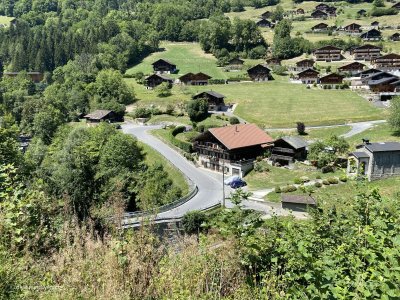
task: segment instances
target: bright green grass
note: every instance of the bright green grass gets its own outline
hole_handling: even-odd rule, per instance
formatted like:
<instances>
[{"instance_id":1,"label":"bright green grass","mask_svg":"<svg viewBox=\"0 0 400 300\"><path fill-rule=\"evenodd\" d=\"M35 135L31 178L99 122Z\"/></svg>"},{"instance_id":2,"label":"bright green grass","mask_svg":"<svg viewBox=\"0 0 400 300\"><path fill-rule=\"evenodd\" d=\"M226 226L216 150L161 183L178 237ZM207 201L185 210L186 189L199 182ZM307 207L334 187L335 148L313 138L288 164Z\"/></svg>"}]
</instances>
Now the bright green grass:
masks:
<instances>
[{"instance_id":1,"label":"bright green grass","mask_svg":"<svg viewBox=\"0 0 400 300\"><path fill-rule=\"evenodd\" d=\"M3 25L9 26L11 21L15 19L14 17L0 16L0 24L5 24Z\"/></svg>"},{"instance_id":2,"label":"bright green grass","mask_svg":"<svg viewBox=\"0 0 400 300\"><path fill-rule=\"evenodd\" d=\"M396 132L392 130L388 124L384 123L385 124L377 124L373 127L367 130L348 139L348 140L352 147L354 149L356 145L360 144L363 138L369 139L372 142L384 142L389 141L400 142L400 134L396 134Z\"/></svg>"},{"instance_id":3,"label":"bright green grass","mask_svg":"<svg viewBox=\"0 0 400 300\"><path fill-rule=\"evenodd\" d=\"M183 174L164 157L158 152L146 144L138 142L143 149L143 151L146 155L145 160L148 165L153 165L158 162L162 164L165 170L168 174L170 179L173 181L174 185L178 187L182 190L182 194L185 195L189 192L188 184Z\"/></svg>"},{"instance_id":4,"label":"bright green grass","mask_svg":"<svg viewBox=\"0 0 400 300\"><path fill-rule=\"evenodd\" d=\"M333 135L339 136L348 132L351 130L351 126L341 126L339 127L330 128L312 129L307 129L306 127L306 135L300 136L298 135L296 130L274 131L272 131L268 132L270 136L274 137L272 138L277 138L285 136L297 136L302 138L306 140L322 140L328 138Z\"/></svg>"}]
</instances>

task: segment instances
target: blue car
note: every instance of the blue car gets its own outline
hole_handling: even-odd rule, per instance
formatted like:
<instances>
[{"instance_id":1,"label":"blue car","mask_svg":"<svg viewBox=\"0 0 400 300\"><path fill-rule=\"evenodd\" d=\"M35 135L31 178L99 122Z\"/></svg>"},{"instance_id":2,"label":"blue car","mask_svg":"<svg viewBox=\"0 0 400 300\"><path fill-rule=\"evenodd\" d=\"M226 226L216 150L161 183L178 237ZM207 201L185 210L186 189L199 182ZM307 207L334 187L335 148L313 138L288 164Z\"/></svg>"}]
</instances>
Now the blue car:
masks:
<instances>
[{"instance_id":1,"label":"blue car","mask_svg":"<svg viewBox=\"0 0 400 300\"><path fill-rule=\"evenodd\" d=\"M240 179L236 180L235 180L230 183L230 187L234 189L240 188L246 186L247 184L246 182Z\"/></svg>"}]
</instances>

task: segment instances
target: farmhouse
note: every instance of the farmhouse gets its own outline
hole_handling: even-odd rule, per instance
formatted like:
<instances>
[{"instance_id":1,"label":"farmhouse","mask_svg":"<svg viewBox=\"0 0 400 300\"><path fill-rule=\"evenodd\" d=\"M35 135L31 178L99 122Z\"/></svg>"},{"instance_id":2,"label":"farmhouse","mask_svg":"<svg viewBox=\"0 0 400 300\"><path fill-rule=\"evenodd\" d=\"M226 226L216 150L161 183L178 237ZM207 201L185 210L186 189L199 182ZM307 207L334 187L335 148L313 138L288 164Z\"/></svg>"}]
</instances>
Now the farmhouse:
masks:
<instances>
[{"instance_id":1,"label":"farmhouse","mask_svg":"<svg viewBox=\"0 0 400 300\"><path fill-rule=\"evenodd\" d=\"M206 85L208 84L208 80L212 77L208 75L200 72L196 74L190 73L188 73L184 75L179 78L180 82L186 85Z\"/></svg>"},{"instance_id":2,"label":"farmhouse","mask_svg":"<svg viewBox=\"0 0 400 300\"><path fill-rule=\"evenodd\" d=\"M281 62L282 60L278 58L269 58L265 60L267 61L266 62L268 66L280 66L281 64Z\"/></svg>"},{"instance_id":3,"label":"farmhouse","mask_svg":"<svg viewBox=\"0 0 400 300\"><path fill-rule=\"evenodd\" d=\"M271 11L267 11L261 14L261 19L267 19L271 17L272 16L272 12Z\"/></svg>"},{"instance_id":4,"label":"farmhouse","mask_svg":"<svg viewBox=\"0 0 400 300\"><path fill-rule=\"evenodd\" d=\"M400 10L400 2L399 2L395 4L391 7L394 8L398 10Z\"/></svg>"},{"instance_id":5,"label":"farmhouse","mask_svg":"<svg viewBox=\"0 0 400 300\"><path fill-rule=\"evenodd\" d=\"M298 137L292 136L283 137L274 141L274 144L271 150L271 154L270 159L273 163L279 163L282 165L287 165L294 162L296 160L302 160L306 159L307 155L307 143L302 139Z\"/></svg>"},{"instance_id":6,"label":"farmhouse","mask_svg":"<svg viewBox=\"0 0 400 300\"><path fill-rule=\"evenodd\" d=\"M382 178L400 175L400 143L394 142L371 143L365 139L363 144L357 147L357 151L350 153L348 162L347 173L350 175L363 175L367 177L369 181Z\"/></svg>"},{"instance_id":7,"label":"farmhouse","mask_svg":"<svg viewBox=\"0 0 400 300\"><path fill-rule=\"evenodd\" d=\"M177 72L176 65L164 59L160 59L152 63L153 69L153 71L157 74L161 74L165 73L170 74Z\"/></svg>"},{"instance_id":8,"label":"farmhouse","mask_svg":"<svg viewBox=\"0 0 400 300\"><path fill-rule=\"evenodd\" d=\"M149 88L153 88L159 85L164 82L169 83L167 84L172 85L174 80L162 74L153 74L145 78L145 85Z\"/></svg>"},{"instance_id":9,"label":"farmhouse","mask_svg":"<svg viewBox=\"0 0 400 300\"><path fill-rule=\"evenodd\" d=\"M326 12L319 10L315 10L315 11L311 13L311 17L315 19L326 19L328 18L328 14Z\"/></svg>"},{"instance_id":10,"label":"farmhouse","mask_svg":"<svg viewBox=\"0 0 400 300\"><path fill-rule=\"evenodd\" d=\"M394 41L400 41L400 33L396 33L392 34L389 38L389 40Z\"/></svg>"},{"instance_id":11,"label":"farmhouse","mask_svg":"<svg viewBox=\"0 0 400 300\"><path fill-rule=\"evenodd\" d=\"M327 31L329 26L327 25L329 24L323 23L319 23L317 24L310 29L314 32L320 32Z\"/></svg>"},{"instance_id":12,"label":"farmhouse","mask_svg":"<svg viewBox=\"0 0 400 300\"><path fill-rule=\"evenodd\" d=\"M325 3L321 3L319 4L315 7L315 11L316 10L326 11L329 7L329 5Z\"/></svg>"},{"instance_id":13,"label":"farmhouse","mask_svg":"<svg viewBox=\"0 0 400 300\"><path fill-rule=\"evenodd\" d=\"M337 61L342 59L341 51L343 51L341 49L330 45L328 45L315 50L314 53L315 56L317 61L326 61L328 62L333 61Z\"/></svg>"},{"instance_id":14,"label":"farmhouse","mask_svg":"<svg viewBox=\"0 0 400 300\"><path fill-rule=\"evenodd\" d=\"M242 68L244 63L244 60L243 60L238 57L234 58L233 58L228 61L228 65L230 69L233 69L238 70Z\"/></svg>"},{"instance_id":15,"label":"farmhouse","mask_svg":"<svg viewBox=\"0 0 400 300\"><path fill-rule=\"evenodd\" d=\"M43 73L37 72L26 72L26 75L35 83L40 83L44 78L44 77ZM20 74L22 74L19 72L4 72L3 75L5 77L12 77L12 78L16 77Z\"/></svg>"},{"instance_id":16,"label":"farmhouse","mask_svg":"<svg viewBox=\"0 0 400 300\"><path fill-rule=\"evenodd\" d=\"M270 21L266 19L262 19L256 22L256 24L257 26L262 27L269 28L273 28L274 26L274 24Z\"/></svg>"},{"instance_id":17,"label":"farmhouse","mask_svg":"<svg viewBox=\"0 0 400 300\"><path fill-rule=\"evenodd\" d=\"M208 104L208 109L212 111L217 111L222 110L225 106L224 100L225 96L216 92L212 91L206 91L197 94L193 96L193 99L203 99L207 100Z\"/></svg>"},{"instance_id":18,"label":"farmhouse","mask_svg":"<svg viewBox=\"0 0 400 300\"><path fill-rule=\"evenodd\" d=\"M391 53L373 59L372 62L375 68L386 71L393 71L400 70L400 55L392 53Z\"/></svg>"},{"instance_id":19,"label":"farmhouse","mask_svg":"<svg viewBox=\"0 0 400 300\"><path fill-rule=\"evenodd\" d=\"M296 10L296 14L304 14L305 12L303 8L299 8Z\"/></svg>"},{"instance_id":20,"label":"farmhouse","mask_svg":"<svg viewBox=\"0 0 400 300\"><path fill-rule=\"evenodd\" d=\"M349 64L347 64L338 68L338 71L341 73L353 75L357 74L361 72L362 72L365 67L365 65L359 62L353 62Z\"/></svg>"},{"instance_id":21,"label":"farmhouse","mask_svg":"<svg viewBox=\"0 0 400 300\"><path fill-rule=\"evenodd\" d=\"M296 78L305 84L311 84L316 83L318 82L319 72L313 69L310 68L300 72L296 75Z\"/></svg>"},{"instance_id":22,"label":"farmhouse","mask_svg":"<svg viewBox=\"0 0 400 300\"><path fill-rule=\"evenodd\" d=\"M257 126L253 124L239 124L237 125L228 126L217 128L212 128L197 137L193 145L194 150L198 153L198 158L200 165L209 169L233 175L237 175L242 177L253 168L253 164L256 157L262 155L265 150L272 145L273 139Z\"/></svg>"},{"instance_id":23,"label":"farmhouse","mask_svg":"<svg viewBox=\"0 0 400 300\"><path fill-rule=\"evenodd\" d=\"M315 61L311 59L306 59L296 62L296 66L295 70L298 72L304 71L308 69L313 68Z\"/></svg>"},{"instance_id":24,"label":"farmhouse","mask_svg":"<svg viewBox=\"0 0 400 300\"><path fill-rule=\"evenodd\" d=\"M357 15L361 17L362 15L363 17L367 15L367 11L364 9L360 9L362 10L357 11Z\"/></svg>"},{"instance_id":25,"label":"farmhouse","mask_svg":"<svg viewBox=\"0 0 400 300\"><path fill-rule=\"evenodd\" d=\"M377 69L371 69L374 70L374 71L368 70L359 74L361 74L361 80L363 84L367 85L372 81L376 81L384 79L396 77L392 74L379 70L375 71ZM367 73L369 71L372 73Z\"/></svg>"},{"instance_id":26,"label":"farmhouse","mask_svg":"<svg viewBox=\"0 0 400 300\"><path fill-rule=\"evenodd\" d=\"M344 77L344 76L339 74L333 73L320 77L319 82L322 85L333 85L342 84Z\"/></svg>"},{"instance_id":27,"label":"farmhouse","mask_svg":"<svg viewBox=\"0 0 400 300\"><path fill-rule=\"evenodd\" d=\"M348 33L359 33L363 30L361 30L361 25L360 25L356 23L352 23L348 25L346 25L343 29L344 31Z\"/></svg>"},{"instance_id":28,"label":"farmhouse","mask_svg":"<svg viewBox=\"0 0 400 300\"><path fill-rule=\"evenodd\" d=\"M98 123L103 121L112 122L117 121L117 116L114 111L108 110L97 110L93 112L84 116L84 120L85 119L90 123Z\"/></svg>"},{"instance_id":29,"label":"farmhouse","mask_svg":"<svg viewBox=\"0 0 400 300\"><path fill-rule=\"evenodd\" d=\"M376 29L372 29L360 35L360 38L365 41L377 41L381 40L382 36L380 31Z\"/></svg>"},{"instance_id":30,"label":"farmhouse","mask_svg":"<svg viewBox=\"0 0 400 300\"><path fill-rule=\"evenodd\" d=\"M270 73L272 71L264 64L259 64L247 70L248 75L251 79L253 81L267 81L271 79L272 79L272 77Z\"/></svg>"},{"instance_id":31,"label":"farmhouse","mask_svg":"<svg viewBox=\"0 0 400 300\"><path fill-rule=\"evenodd\" d=\"M370 60L377 57L381 56L381 47L369 44L366 44L352 49L350 52L353 56L355 60Z\"/></svg>"},{"instance_id":32,"label":"farmhouse","mask_svg":"<svg viewBox=\"0 0 400 300\"><path fill-rule=\"evenodd\" d=\"M327 8L325 12L330 16L332 17L336 16L336 9L337 11L336 7L333 7L331 6Z\"/></svg>"},{"instance_id":33,"label":"farmhouse","mask_svg":"<svg viewBox=\"0 0 400 300\"><path fill-rule=\"evenodd\" d=\"M397 76L393 76L391 77L374 80L370 80L368 83L369 89L374 93L393 93L397 90L400 85L400 80Z\"/></svg>"},{"instance_id":34,"label":"farmhouse","mask_svg":"<svg viewBox=\"0 0 400 300\"><path fill-rule=\"evenodd\" d=\"M281 204L283 209L286 209L299 212L305 212L307 211L309 207L316 207L316 201L311 196L307 195L300 195L282 194L281 199Z\"/></svg>"},{"instance_id":35,"label":"farmhouse","mask_svg":"<svg viewBox=\"0 0 400 300\"><path fill-rule=\"evenodd\" d=\"M371 22L370 26L376 29L380 29L379 28L380 23L378 21L375 21Z\"/></svg>"}]
</instances>

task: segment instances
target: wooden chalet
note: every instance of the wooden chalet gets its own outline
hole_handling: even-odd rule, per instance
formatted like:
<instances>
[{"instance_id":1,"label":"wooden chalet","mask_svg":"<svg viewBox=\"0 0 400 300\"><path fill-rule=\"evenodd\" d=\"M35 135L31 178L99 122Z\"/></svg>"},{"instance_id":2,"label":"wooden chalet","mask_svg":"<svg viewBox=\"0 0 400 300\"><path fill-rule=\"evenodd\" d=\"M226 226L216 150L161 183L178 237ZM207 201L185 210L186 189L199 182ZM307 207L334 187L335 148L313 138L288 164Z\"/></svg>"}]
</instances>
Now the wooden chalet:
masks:
<instances>
[{"instance_id":1,"label":"wooden chalet","mask_svg":"<svg viewBox=\"0 0 400 300\"><path fill-rule=\"evenodd\" d=\"M389 38L390 41L400 41L400 33L396 33L392 34Z\"/></svg>"},{"instance_id":2,"label":"wooden chalet","mask_svg":"<svg viewBox=\"0 0 400 300\"><path fill-rule=\"evenodd\" d=\"M198 153L198 161L200 165L206 168L220 172L224 171L226 174L237 175L242 177L253 168L254 161L256 157L262 155L267 148L271 147L273 143L273 139L260 128L253 124L239 124L235 125L216 128L211 128L200 135L196 138L192 148Z\"/></svg>"},{"instance_id":3,"label":"wooden chalet","mask_svg":"<svg viewBox=\"0 0 400 300\"><path fill-rule=\"evenodd\" d=\"M336 13L337 9L336 7L331 6L329 7L324 11L328 14L328 16L332 17L336 17Z\"/></svg>"},{"instance_id":4,"label":"wooden chalet","mask_svg":"<svg viewBox=\"0 0 400 300\"><path fill-rule=\"evenodd\" d=\"M349 64L347 64L338 68L339 73L353 75L358 74L363 71L366 66L363 64L359 62L353 62Z\"/></svg>"},{"instance_id":5,"label":"wooden chalet","mask_svg":"<svg viewBox=\"0 0 400 300\"><path fill-rule=\"evenodd\" d=\"M165 82L169 84L170 85L172 85L174 80L162 74L153 74L145 78L145 85L149 88L153 88Z\"/></svg>"},{"instance_id":6,"label":"wooden chalet","mask_svg":"<svg viewBox=\"0 0 400 300\"><path fill-rule=\"evenodd\" d=\"M84 116L84 119L86 119L88 123L98 123L104 121L111 122L118 121L118 118L115 112L110 110L97 110Z\"/></svg>"},{"instance_id":7,"label":"wooden chalet","mask_svg":"<svg viewBox=\"0 0 400 300\"><path fill-rule=\"evenodd\" d=\"M296 10L296 14L301 15L299 14L304 15L305 13L305 12L303 8L299 8Z\"/></svg>"},{"instance_id":8,"label":"wooden chalet","mask_svg":"<svg viewBox=\"0 0 400 300\"><path fill-rule=\"evenodd\" d=\"M372 59L372 64L375 68L386 71L399 71L400 69L400 54L391 53Z\"/></svg>"},{"instance_id":9,"label":"wooden chalet","mask_svg":"<svg viewBox=\"0 0 400 300\"><path fill-rule=\"evenodd\" d=\"M328 14L325 12L320 10L316 10L311 13L311 17L315 19L326 19L328 18Z\"/></svg>"},{"instance_id":10,"label":"wooden chalet","mask_svg":"<svg viewBox=\"0 0 400 300\"><path fill-rule=\"evenodd\" d=\"M193 99L203 99L207 100L208 104L208 109L212 111L217 111L222 110L225 106L224 100L225 96L216 92L212 91L204 91L193 96Z\"/></svg>"},{"instance_id":11,"label":"wooden chalet","mask_svg":"<svg viewBox=\"0 0 400 300\"><path fill-rule=\"evenodd\" d=\"M312 59L304 59L297 62L296 63L295 71L300 72L314 67L315 61Z\"/></svg>"},{"instance_id":12,"label":"wooden chalet","mask_svg":"<svg viewBox=\"0 0 400 300\"><path fill-rule=\"evenodd\" d=\"M355 60L365 60L369 61L373 59L374 58L381 56L381 47L369 44L366 44L352 49L350 52L353 56Z\"/></svg>"},{"instance_id":13,"label":"wooden chalet","mask_svg":"<svg viewBox=\"0 0 400 300\"><path fill-rule=\"evenodd\" d=\"M360 38L365 41L377 41L381 40L382 36L381 32L377 29L372 29L360 35Z\"/></svg>"},{"instance_id":14,"label":"wooden chalet","mask_svg":"<svg viewBox=\"0 0 400 300\"><path fill-rule=\"evenodd\" d=\"M394 8L400 11L400 2L398 2L391 7Z\"/></svg>"},{"instance_id":15,"label":"wooden chalet","mask_svg":"<svg viewBox=\"0 0 400 300\"><path fill-rule=\"evenodd\" d=\"M314 53L315 57L317 61L324 61L328 62L333 61L337 61L342 59L342 56L341 51L343 50L334 46L328 45L315 50Z\"/></svg>"},{"instance_id":16,"label":"wooden chalet","mask_svg":"<svg viewBox=\"0 0 400 300\"><path fill-rule=\"evenodd\" d=\"M170 74L174 73L178 70L177 69L176 65L172 63L167 60L163 59L159 59L153 63L152 62L153 70L156 74L164 74L162 73Z\"/></svg>"},{"instance_id":17,"label":"wooden chalet","mask_svg":"<svg viewBox=\"0 0 400 300\"><path fill-rule=\"evenodd\" d=\"M43 82L44 77L43 73L39 72L26 72L25 74L35 83L40 83L42 80ZM19 72L4 72L3 75L5 77L15 78L16 77L22 73Z\"/></svg>"},{"instance_id":18,"label":"wooden chalet","mask_svg":"<svg viewBox=\"0 0 400 300\"><path fill-rule=\"evenodd\" d=\"M360 17L365 17L367 15L367 11L364 9L360 9L362 10L357 11L357 15Z\"/></svg>"},{"instance_id":19,"label":"wooden chalet","mask_svg":"<svg viewBox=\"0 0 400 300\"><path fill-rule=\"evenodd\" d=\"M305 160L307 156L307 144L304 140L299 137L291 136L283 137L276 140L271 150L271 154L270 159L274 164L278 162L279 164L283 165L287 165L296 161L297 160Z\"/></svg>"},{"instance_id":20,"label":"wooden chalet","mask_svg":"<svg viewBox=\"0 0 400 300\"><path fill-rule=\"evenodd\" d=\"M315 11L316 10L326 11L329 7L329 5L325 3L321 3L319 4L315 7Z\"/></svg>"},{"instance_id":21,"label":"wooden chalet","mask_svg":"<svg viewBox=\"0 0 400 300\"><path fill-rule=\"evenodd\" d=\"M379 29L380 22L378 21L374 21L372 22L371 22L370 26L376 29Z\"/></svg>"},{"instance_id":22,"label":"wooden chalet","mask_svg":"<svg viewBox=\"0 0 400 300\"><path fill-rule=\"evenodd\" d=\"M344 76L336 73L333 73L320 77L319 82L322 85L338 85L343 83Z\"/></svg>"},{"instance_id":23,"label":"wooden chalet","mask_svg":"<svg viewBox=\"0 0 400 300\"><path fill-rule=\"evenodd\" d=\"M271 72L271 70L267 65L263 64L259 64L247 70L248 75L251 79L252 81L256 81L258 82L263 81L267 81L271 79L272 79Z\"/></svg>"},{"instance_id":24,"label":"wooden chalet","mask_svg":"<svg viewBox=\"0 0 400 300\"><path fill-rule=\"evenodd\" d=\"M257 26L265 28L273 28L275 24L270 21L266 19L262 19L256 22L256 24Z\"/></svg>"},{"instance_id":25,"label":"wooden chalet","mask_svg":"<svg viewBox=\"0 0 400 300\"><path fill-rule=\"evenodd\" d=\"M373 69L369 69L371 70L364 71L359 74L360 75L360 79L363 85L368 86L370 85L368 83L382 81L380 80L396 77L392 74L384 71Z\"/></svg>"},{"instance_id":26,"label":"wooden chalet","mask_svg":"<svg viewBox=\"0 0 400 300\"><path fill-rule=\"evenodd\" d=\"M316 208L317 204L315 200L312 196L308 195L281 194L281 205L282 209L285 209L298 212L306 212L311 208Z\"/></svg>"},{"instance_id":27,"label":"wooden chalet","mask_svg":"<svg viewBox=\"0 0 400 300\"><path fill-rule=\"evenodd\" d=\"M310 29L314 32L323 32L328 30L329 26L328 24L324 23L319 23L315 25Z\"/></svg>"},{"instance_id":28,"label":"wooden chalet","mask_svg":"<svg viewBox=\"0 0 400 300\"><path fill-rule=\"evenodd\" d=\"M262 13L260 17L262 18L260 19L267 19L272 17L272 13L271 11L267 11L263 13Z\"/></svg>"},{"instance_id":29,"label":"wooden chalet","mask_svg":"<svg viewBox=\"0 0 400 300\"><path fill-rule=\"evenodd\" d=\"M179 79L182 84L189 85L206 85L208 84L208 80L212 78L212 77L208 75L201 72L195 74L191 73L188 73L180 77Z\"/></svg>"},{"instance_id":30,"label":"wooden chalet","mask_svg":"<svg viewBox=\"0 0 400 300\"><path fill-rule=\"evenodd\" d=\"M239 70L243 67L244 63L244 60L243 60L238 57L234 58L233 58L228 61L228 66L230 69Z\"/></svg>"},{"instance_id":31,"label":"wooden chalet","mask_svg":"<svg viewBox=\"0 0 400 300\"><path fill-rule=\"evenodd\" d=\"M265 60L267 61L266 62L268 66L280 66L281 64L281 62L282 60L278 58L269 58Z\"/></svg>"},{"instance_id":32,"label":"wooden chalet","mask_svg":"<svg viewBox=\"0 0 400 300\"><path fill-rule=\"evenodd\" d=\"M371 92L376 93L392 93L396 91L399 86L400 88L400 79L396 76L391 76L393 77L384 78L376 80L370 80L368 83L369 88Z\"/></svg>"},{"instance_id":33,"label":"wooden chalet","mask_svg":"<svg viewBox=\"0 0 400 300\"><path fill-rule=\"evenodd\" d=\"M356 23L350 23L352 24L347 25L344 27L343 28L344 31L348 33L359 33L363 30L361 30L361 25Z\"/></svg>"},{"instance_id":34,"label":"wooden chalet","mask_svg":"<svg viewBox=\"0 0 400 300\"><path fill-rule=\"evenodd\" d=\"M309 84L318 83L319 73L319 72L314 69L310 69L312 68L301 71L302 72L297 73L295 77L298 81L299 80L304 84Z\"/></svg>"}]
</instances>

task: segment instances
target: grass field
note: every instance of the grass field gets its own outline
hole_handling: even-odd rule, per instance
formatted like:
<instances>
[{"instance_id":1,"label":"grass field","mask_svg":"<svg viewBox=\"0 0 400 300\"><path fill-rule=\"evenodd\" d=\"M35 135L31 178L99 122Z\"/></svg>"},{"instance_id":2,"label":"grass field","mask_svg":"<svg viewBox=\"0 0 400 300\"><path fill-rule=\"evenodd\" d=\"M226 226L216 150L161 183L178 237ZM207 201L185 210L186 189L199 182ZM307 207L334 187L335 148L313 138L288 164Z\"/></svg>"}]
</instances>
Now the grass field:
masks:
<instances>
[{"instance_id":1,"label":"grass field","mask_svg":"<svg viewBox=\"0 0 400 300\"><path fill-rule=\"evenodd\" d=\"M310 129L306 129L306 135L299 136L296 130L273 131L268 132L270 136L274 137L272 138L277 138L285 136L298 136L306 140L319 140L328 138L333 135L339 136L348 132L351 130L351 127L346 125L347 126L343 126L332 128Z\"/></svg>"},{"instance_id":2,"label":"grass field","mask_svg":"<svg viewBox=\"0 0 400 300\"><path fill-rule=\"evenodd\" d=\"M389 141L400 142L400 133L396 133L396 132L392 130L388 124L384 123L385 124L377 124L373 127L367 130L348 139L349 142L353 150L356 145L360 144L363 138L369 139L371 143L372 142L380 142Z\"/></svg>"}]
</instances>

